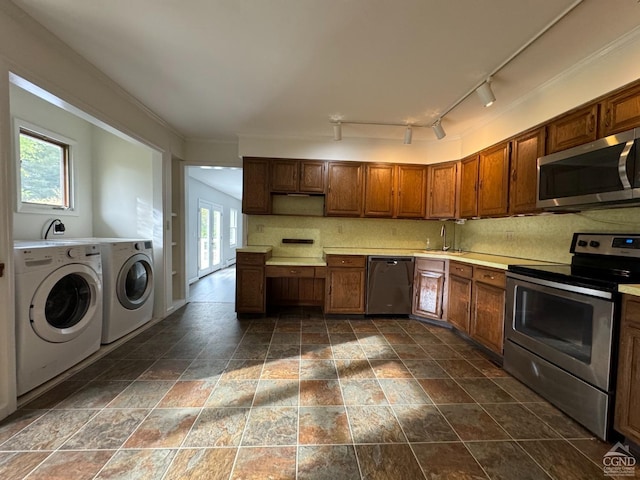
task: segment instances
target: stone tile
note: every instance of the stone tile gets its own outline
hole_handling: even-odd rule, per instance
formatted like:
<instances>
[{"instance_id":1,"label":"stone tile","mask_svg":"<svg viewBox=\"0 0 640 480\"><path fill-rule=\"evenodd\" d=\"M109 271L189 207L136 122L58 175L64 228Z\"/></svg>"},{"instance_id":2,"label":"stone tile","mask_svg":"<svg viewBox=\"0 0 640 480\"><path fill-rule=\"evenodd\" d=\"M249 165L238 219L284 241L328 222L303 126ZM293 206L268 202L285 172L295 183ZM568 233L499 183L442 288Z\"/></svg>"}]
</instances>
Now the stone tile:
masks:
<instances>
[{"instance_id":1,"label":"stone tile","mask_svg":"<svg viewBox=\"0 0 640 480\"><path fill-rule=\"evenodd\" d=\"M330 345L316 345L303 344L301 347L301 351L300 355L302 359L333 359L333 352Z\"/></svg>"},{"instance_id":2,"label":"stone tile","mask_svg":"<svg viewBox=\"0 0 640 480\"><path fill-rule=\"evenodd\" d=\"M106 406L109 408L154 408L158 403L170 389L174 383L173 381L134 381L112 401Z\"/></svg>"},{"instance_id":3,"label":"stone tile","mask_svg":"<svg viewBox=\"0 0 640 480\"><path fill-rule=\"evenodd\" d=\"M358 332L377 333L379 332L378 328L375 325L372 320L356 320L358 319L349 321L354 332Z\"/></svg>"},{"instance_id":4,"label":"stone tile","mask_svg":"<svg viewBox=\"0 0 640 480\"><path fill-rule=\"evenodd\" d=\"M459 440L458 436L435 406L429 405L393 405L392 407L407 437L410 442L432 442L455 441Z\"/></svg>"},{"instance_id":5,"label":"stone tile","mask_svg":"<svg viewBox=\"0 0 640 480\"><path fill-rule=\"evenodd\" d=\"M424 378L450 378L443 368L434 360L413 360L407 359L403 361L408 370L410 371L413 376L419 379Z\"/></svg>"},{"instance_id":6,"label":"stone tile","mask_svg":"<svg viewBox=\"0 0 640 480\"><path fill-rule=\"evenodd\" d=\"M269 345L267 344L247 344L243 345L240 345L233 354L232 359L262 360L266 359L267 353L268 355Z\"/></svg>"},{"instance_id":7,"label":"stone tile","mask_svg":"<svg viewBox=\"0 0 640 480\"><path fill-rule=\"evenodd\" d=\"M390 346L390 344L382 333L377 334L371 333L356 333L356 337L360 346L362 347L366 345L383 347L386 346Z\"/></svg>"},{"instance_id":8,"label":"stone tile","mask_svg":"<svg viewBox=\"0 0 640 480\"><path fill-rule=\"evenodd\" d=\"M221 379L216 385L209 398L205 403L205 407L249 407L252 405L258 384L258 380L227 380Z\"/></svg>"},{"instance_id":9,"label":"stone tile","mask_svg":"<svg viewBox=\"0 0 640 480\"><path fill-rule=\"evenodd\" d=\"M265 363L260 379L299 379L300 360L280 359L278 360L270 360Z\"/></svg>"},{"instance_id":10,"label":"stone tile","mask_svg":"<svg viewBox=\"0 0 640 480\"><path fill-rule=\"evenodd\" d=\"M363 480L378 480L409 479L416 480L425 478L421 469L410 447L405 444L378 444L374 445L356 445L356 449L361 468Z\"/></svg>"},{"instance_id":11,"label":"stone tile","mask_svg":"<svg viewBox=\"0 0 640 480\"><path fill-rule=\"evenodd\" d=\"M458 405L441 405L438 407L456 432L463 441L482 440L501 440L509 438L508 434L477 404L462 404Z\"/></svg>"},{"instance_id":12,"label":"stone tile","mask_svg":"<svg viewBox=\"0 0 640 480\"><path fill-rule=\"evenodd\" d=\"M504 404L489 404L483 405L484 409L502 426L514 439L544 439L559 438L559 435L550 427L543 422L529 410L520 404L506 403Z\"/></svg>"},{"instance_id":13,"label":"stone tile","mask_svg":"<svg viewBox=\"0 0 640 480\"><path fill-rule=\"evenodd\" d=\"M354 332L350 322L342 320L335 320L327 319L326 324L327 331L331 334L336 333L349 333L353 334Z\"/></svg>"},{"instance_id":14,"label":"stone tile","mask_svg":"<svg viewBox=\"0 0 640 480\"><path fill-rule=\"evenodd\" d=\"M411 336L414 342L422 346L439 344L443 344L444 342L433 334L428 332L423 332L425 333L411 334Z\"/></svg>"},{"instance_id":15,"label":"stone tile","mask_svg":"<svg viewBox=\"0 0 640 480\"><path fill-rule=\"evenodd\" d=\"M400 333L388 333L384 332L384 338L392 345L407 345L416 343L412 336L404 332Z\"/></svg>"},{"instance_id":16,"label":"stone tile","mask_svg":"<svg viewBox=\"0 0 640 480\"><path fill-rule=\"evenodd\" d=\"M413 379L380 379L379 382L390 404L432 404L431 400L421 387L419 383Z\"/></svg>"},{"instance_id":17,"label":"stone tile","mask_svg":"<svg viewBox=\"0 0 640 480\"><path fill-rule=\"evenodd\" d=\"M201 412L184 442L183 446L188 447L221 447L236 446L240 444L242 436L249 414L249 408L205 408Z\"/></svg>"},{"instance_id":18,"label":"stone tile","mask_svg":"<svg viewBox=\"0 0 640 480\"><path fill-rule=\"evenodd\" d=\"M191 428L201 410L193 408L182 408L180 409L155 409L149 415L138 427L125 443L124 448L157 448L179 447Z\"/></svg>"},{"instance_id":19,"label":"stone tile","mask_svg":"<svg viewBox=\"0 0 640 480\"><path fill-rule=\"evenodd\" d=\"M222 380L228 380L235 379L233 380L259 379L261 375L264 364L264 361L258 360L230 360L222 376Z\"/></svg>"},{"instance_id":20,"label":"stone tile","mask_svg":"<svg viewBox=\"0 0 640 480\"><path fill-rule=\"evenodd\" d=\"M455 380L448 378L450 379L419 379L418 381L428 395L435 404L450 404L471 403L475 403L465 390L463 390Z\"/></svg>"},{"instance_id":21,"label":"stone tile","mask_svg":"<svg viewBox=\"0 0 640 480\"><path fill-rule=\"evenodd\" d=\"M486 359L479 358L471 360L474 367L481 371L483 375L487 377L494 378L499 377L506 378L510 378L509 374L500 367L496 365L490 361Z\"/></svg>"},{"instance_id":22,"label":"stone tile","mask_svg":"<svg viewBox=\"0 0 640 480\"><path fill-rule=\"evenodd\" d=\"M347 410L353 436L354 443L403 443L407 441L405 436L390 407L382 406L347 406Z\"/></svg>"},{"instance_id":23,"label":"stone tile","mask_svg":"<svg viewBox=\"0 0 640 480\"><path fill-rule=\"evenodd\" d=\"M390 360L372 360L370 362L373 370L377 378L412 378L412 374L405 366L402 361Z\"/></svg>"},{"instance_id":24,"label":"stone tile","mask_svg":"<svg viewBox=\"0 0 640 480\"><path fill-rule=\"evenodd\" d=\"M449 346L444 344L433 344L431 345L422 345L423 350L432 358L436 360L451 359L462 359L459 353L458 353Z\"/></svg>"},{"instance_id":25,"label":"stone tile","mask_svg":"<svg viewBox=\"0 0 640 480\"><path fill-rule=\"evenodd\" d=\"M131 381L135 380L153 364L157 358L157 357L150 359L127 359L121 360L112 367L96 378L96 380L103 381L120 381L127 380Z\"/></svg>"},{"instance_id":26,"label":"stone tile","mask_svg":"<svg viewBox=\"0 0 640 480\"><path fill-rule=\"evenodd\" d=\"M301 349L300 345L275 344L270 346L266 359L268 360L277 359L299 359Z\"/></svg>"},{"instance_id":27,"label":"stone tile","mask_svg":"<svg viewBox=\"0 0 640 480\"><path fill-rule=\"evenodd\" d=\"M328 407L301 407L299 413L299 425L298 444L342 444L351 443L351 437L348 420L345 408L342 406L332 406Z\"/></svg>"},{"instance_id":28,"label":"stone tile","mask_svg":"<svg viewBox=\"0 0 640 480\"><path fill-rule=\"evenodd\" d=\"M98 451L79 451L71 452L59 451L54 453L43 463L29 475L28 480L69 480L92 479L103 467L109 460L114 455L115 451L105 450Z\"/></svg>"},{"instance_id":29,"label":"stone tile","mask_svg":"<svg viewBox=\"0 0 640 480\"><path fill-rule=\"evenodd\" d=\"M517 401L488 378L459 378L457 381L461 387L467 391L475 401L482 404L487 403L496 403L513 402Z\"/></svg>"},{"instance_id":30,"label":"stone tile","mask_svg":"<svg viewBox=\"0 0 640 480\"><path fill-rule=\"evenodd\" d=\"M35 468L50 455L50 452L0 452L0 477L4 480L21 480L30 472Z\"/></svg>"},{"instance_id":31,"label":"stone tile","mask_svg":"<svg viewBox=\"0 0 640 480\"><path fill-rule=\"evenodd\" d=\"M231 359L236 350L238 345L234 343L210 343L205 346L200 353L196 359Z\"/></svg>"},{"instance_id":32,"label":"stone tile","mask_svg":"<svg viewBox=\"0 0 640 480\"><path fill-rule=\"evenodd\" d=\"M216 383L207 381L178 381L167 393L157 406L160 408L200 407L204 405L214 388Z\"/></svg>"},{"instance_id":33,"label":"stone tile","mask_svg":"<svg viewBox=\"0 0 640 480\"><path fill-rule=\"evenodd\" d=\"M293 445L295 445L297 440L297 431L298 407L254 407L251 411L242 442L243 446Z\"/></svg>"},{"instance_id":34,"label":"stone tile","mask_svg":"<svg viewBox=\"0 0 640 480\"><path fill-rule=\"evenodd\" d=\"M360 346L368 360L399 360L400 358L396 352L391 345L380 345L362 344Z\"/></svg>"},{"instance_id":35,"label":"stone tile","mask_svg":"<svg viewBox=\"0 0 640 480\"><path fill-rule=\"evenodd\" d=\"M335 362L338 373L340 379L354 379L377 378L368 360L364 359L336 359Z\"/></svg>"},{"instance_id":36,"label":"stone tile","mask_svg":"<svg viewBox=\"0 0 640 480\"><path fill-rule=\"evenodd\" d=\"M388 401L377 379L344 379L340 381L345 405L387 405Z\"/></svg>"},{"instance_id":37,"label":"stone tile","mask_svg":"<svg viewBox=\"0 0 640 480\"><path fill-rule=\"evenodd\" d=\"M252 448L244 447L239 449L236 461L230 480L263 480L267 479L280 480L288 480L296 478L296 455L297 451L296 447L291 446L289 447L266 447Z\"/></svg>"},{"instance_id":38,"label":"stone tile","mask_svg":"<svg viewBox=\"0 0 640 480\"><path fill-rule=\"evenodd\" d=\"M506 441L508 442L470 442L465 445L492 479L501 480L509 480L517 478L519 480L549 480L551 479L531 458L516 442Z\"/></svg>"},{"instance_id":39,"label":"stone tile","mask_svg":"<svg viewBox=\"0 0 640 480\"><path fill-rule=\"evenodd\" d=\"M404 321L400 324L403 330L411 334L425 333L427 330L424 323L414 320L407 320L409 321Z\"/></svg>"},{"instance_id":40,"label":"stone tile","mask_svg":"<svg viewBox=\"0 0 640 480\"><path fill-rule=\"evenodd\" d=\"M70 395L64 400L55 406L56 409L98 408L102 408L106 406L124 390L129 386L130 382L126 381L96 381L86 384L86 387L75 392Z\"/></svg>"},{"instance_id":41,"label":"stone tile","mask_svg":"<svg viewBox=\"0 0 640 480\"><path fill-rule=\"evenodd\" d=\"M576 422L551 405L546 403L527 403L523 405L539 417L548 425L565 438L592 438L595 436Z\"/></svg>"},{"instance_id":42,"label":"stone tile","mask_svg":"<svg viewBox=\"0 0 640 480\"><path fill-rule=\"evenodd\" d=\"M322 445L318 446L298 446L297 480L360 480L361 477L353 445Z\"/></svg>"},{"instance_id":43,"label":"stone tile","mask_svg":"<svg viewBox=\"0 0 640 480\"><path fill-rule=\"evenodd\" d=\"M294 379L263 379L259 381L256 391L253 406L296 406L299 402L299 382Z\"/></svg>"},{"instance_id":44,"label":"stone tile","mask_svg":"<svg viewBox=\"0 0 640 480\"><path fill-rule=\"evenodd\" d=\"M55 386L42 395L29 402L20 409L25 410L43 410L52 408L65 399L70 395L75 392L86 386L87 382L85 381L65 381Z\"/></svg>"},{"instance_id":45,"label":"stone tile","mask_svg":"<svg viewBox=\"0 0 640 480\"><path fill-rule=\"evenodd\" d=\"M400 359L429 359L431 358L421 346L416 344L395 344L392 348Z\"/></svg>"},{"instance_id":46,"label":"stone tile","mask_svg":"<svg viewBox=\"0 0 640 480\"><path fill-rule=\"evenodd\" d=\"M292 332L280 331L276 330L276 333L274 333L271 343L273 345L279 344L300 345L301 343L301 333L299 333L300 327L298 326L296 331ZM296 326L286 327L293 330L296 330Z\"/></svg>"},{"instance_id":47,"label":"stone tile","mask_svg":"<svg viewBox=\"0 0 640 480\"><path fill-rule=\"evenodd\" d=\"M489 478L474 458L469 452L463 443L459 442L454 442L450 443L419 443L411 444L416 457L424 472L427 479L475 480L488 480Z\"/></svg>"},{"instance_id":48,"label":"stone tile","mask_svg":"<svg viewBox=\"0 0 640 480\"><path fill-rule=\"evenodd\" d=\"M207 449L181 449L175 456L168 471L163 480L228 480L232 470L237 451L237 448L209 448Z\"/></svg>"},{"instance_id":49,"label":"stone tile","mask_svg":"<svg viewBox=\"0 0 640 480\"><path fill-rule=\"evenodd\" d=\"M301 344L330 344L329 336L327 332L307 332L303 331L301 337Z\"/></svg>"},{"instance_id":50,"label":"stone tile","mask_svg":"<svg viewBox=\"0 0 640 480\"><path fill-rule=\"evenodd\" d=\"M67 450L108 450L118 449L145 418L150 411L146 409L118 409L116 410L106 409L99 412L64 444L60 449Z\"/></svg>"},{"instance_id":51,"label":"stone tile","mask_svg":"<svg viewBox=\"0 0 640 480\"><path fill-rule=\"evenodd\" d=\"M340 405L344 404L343 403L339 380L302 380L300 383L300 406Z\"/></svg>"},{"instance_id":52,"label":"stone tile","mask_svg":"<svg viewBox=\"0 0 640 480\"><path fill-rule=\"evenodd\" d=\"M150 449L146 450L120 450L112 457L102 470L95 478L95 480L147 480L155 478L162 478L162 476L170 464L175 454L175 450L163 449Z\"/></svg>"},{"instance_id":53,"label":"stone tile","mask_svg":"<svg viewBox=\"0 0 640 480\"><path fill-rule=\"evenodd\" d=\"M227 366L229 362L222 359L195 359L181 376L179 380L201 380L210 382L214 382L218 380L226 370Z\"/></svg>"},{"instance_id":54,"label":"stone tile","mask_svg":"<svg viewBox=\"0 0 640 480\"><path fill-rule=\"evenodd\" d=\"M17 433L35 421L47 412L47 410L26 410L22 409L15 412L0 422L0 445Z\"/></svg>"},{"instance_id":55,"label":"stone tile","mask_svg":"<svg viewBox=\"0 0 640 480\"><path fill-rule=\"evenodd\" d=\"M272 332L247 332L242 339L240 346L254 345L261 344L270 344L273 336Z\"/></svg>"},{"instance_id":56,"label":"stone tile","mask_svg":"<svg viewBox=\"0 0 640 480\"><path fill-rule=\"evenodd\" d=\"M470 363L466 360L442 359L444 360L437 360L438 364L453 378L482 378L485 376Z\"/></svg>"},{"instance_id":57,"label":"stone tile","mask_svg":"<svg viewBox=\"0 0 640 480\"><path fill-rule=\"evenodd\" d=\"M138 380L176 380L181 376L191 363L191 360L160 359L153 364L144 372L138 377Z\"/></svg>"},{"instance_id":58,"label":"stone tile","mask_svg":"<svg viewBox=\"0 0 640 480\"><path fill-rule=\"evenodd\" d=\"M351 343L343 343L339 344L332 344L333 355L334 359L349 359L353 360L366 359L364 352L359 344Z\"/></svg>"},{"instance_id":59,"label":"stone tile","mask_svg":"<svg viewBox=\"0 0 640 480\"><path fill-rule=\"evenodd\" d=\"M566 441L562 440L534 440L517 442L526 452L530 454L537 463L554 478L565 480L575 480L603 478L603 471L574 447Z\"/></svg>"},{"instance_id":60,"label":"stone tile","mask_svg":"<svg viewBox=\"0 0 640 480\"><path fill-rule=\"evenodd\" d=\"M94 380L103 373L118 363L118 359L103 357L74 374L70 379L72 381L88 382Z\"/></svg>"},{"instance_id":61,"label":"stone tile","mask_svg":"<svg viewBox=\"0 0 640 480\"><path fill-rule=\"evenodd\" d=\"M337 379L338 377L335 362L331 359L310 360L302 359L300 365L300 380L327 379Z\"/></svg>"},{"instance_id":62,"label":"stone tile","mask_svg":"<svg viewBox=\"0 0 640 480\"><path fill-rule=\"evenodd\" d=\"M569 440L570 443L579 450L593 462L600 467L603 466L603 458L606 453L610 451L612 445L606 442L604 442L596 438L591 439ZM636 466L637 473L640 473L640 466ZM636 459L640 459L638 455L635 455ZM623 441L623 444L628 443Z\"/></svg>"}]
</instances>

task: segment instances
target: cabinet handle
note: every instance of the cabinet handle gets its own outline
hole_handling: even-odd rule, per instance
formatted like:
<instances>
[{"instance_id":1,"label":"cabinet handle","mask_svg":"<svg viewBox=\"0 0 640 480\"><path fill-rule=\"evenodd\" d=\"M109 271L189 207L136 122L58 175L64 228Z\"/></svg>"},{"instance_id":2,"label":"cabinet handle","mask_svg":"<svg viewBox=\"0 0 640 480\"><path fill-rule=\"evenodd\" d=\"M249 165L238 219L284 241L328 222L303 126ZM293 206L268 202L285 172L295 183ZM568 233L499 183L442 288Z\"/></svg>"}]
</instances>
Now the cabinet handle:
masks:
<instances>
[{"instance_id":1,"label":"cabinet handle","mask_svg":"<svg viewBox=\"0 0 640 480\"><path fill-rule=\"evenodd\" d=\"M455 267L455 270L458 271L464 271L464 269L459 267Z\"/></svg>"},{"instance_id":2,"label":"cabinet handle","mask_svg":"<svg viewBox=\"0 0 640 480\"><path fill-rule=\"evenodd\" d=\"M595 117L592 113L592 115L590 115L589 124L588 128L589 132L593 132L595 128Z\"/></svg>"},{"instance_id":3,"label":"cabinet handle","mask_svg":"<svg viewBox=\"0 0 640 480\"><path fill-rule=\"evenodd\" d=\"M606 112L605 117L605 126L610 127L611 125L611 108L609 107Z\"/></svg>"},{"instance_id":4,"label":"cabinet handle","mask_svg":"<svg viewBox=\"0 0 640 480\"><path fill-rule=\"evenodd\" d=\"M488 274L484 274L484 278L490 278L488 279L494 280L495 278L495 276Z\"/></svg>"},{"instance_id":5,"label":"cabinet handle","mask_svg":"<svg viewBox=\"0 0 640 480\"><path fill-rule=\"evenodd\" d=\"M290 270L290 273L292 274L296 274L299 272L296 270Z\"/></svg>"}]
</instances>

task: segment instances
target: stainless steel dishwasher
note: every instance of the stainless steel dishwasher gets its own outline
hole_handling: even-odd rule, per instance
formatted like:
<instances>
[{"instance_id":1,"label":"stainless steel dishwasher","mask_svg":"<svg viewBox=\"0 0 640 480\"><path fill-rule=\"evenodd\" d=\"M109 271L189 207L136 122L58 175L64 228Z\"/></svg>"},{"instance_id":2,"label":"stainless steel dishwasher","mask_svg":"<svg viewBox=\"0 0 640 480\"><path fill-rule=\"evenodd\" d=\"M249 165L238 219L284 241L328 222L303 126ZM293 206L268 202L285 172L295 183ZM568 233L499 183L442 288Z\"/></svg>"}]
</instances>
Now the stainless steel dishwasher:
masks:
<instances>
[{"instance_id":1,"label":"stainless steel dishwasher","mask_svg":"<svg viewBox=\"0 0 640 480\"><path fill-rule=\"evenodd\" d=\"M366 314L410 314L412 309L412 294L414 263L414 257L390 256L369 256L367 268L367 295Z\"/></svg>"}]
</instances>

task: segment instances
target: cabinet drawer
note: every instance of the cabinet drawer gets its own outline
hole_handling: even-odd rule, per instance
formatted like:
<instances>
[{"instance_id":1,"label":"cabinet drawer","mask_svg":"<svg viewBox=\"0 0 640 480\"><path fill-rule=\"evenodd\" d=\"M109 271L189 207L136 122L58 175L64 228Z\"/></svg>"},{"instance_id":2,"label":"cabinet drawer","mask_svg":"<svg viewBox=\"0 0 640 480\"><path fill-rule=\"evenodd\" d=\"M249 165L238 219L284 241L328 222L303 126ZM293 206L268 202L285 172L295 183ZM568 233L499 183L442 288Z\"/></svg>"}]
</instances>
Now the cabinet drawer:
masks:
<instances>
[{"instance_id":1,"label":"cabinet drawer","mask_svg":"<svg viewBox=\"0 0 640 480\"><path fill-rule=\"evenodd\" d=\"M265 270L266 272L266 277L286 277L309 278L314 278L315 274L315 267L309 266L280 266L268 265Z\"/></svg>"},{"instance_id":2,"label":"cabinet drawer","mask_svg":"<svg viewBox=\"0 0 640 480\"><path fill-rule=\"evenodd\" d=\"M328 268L329 267L360 267L364 268L366 265L366 256L350 255L328 255L326 258Z\"/></svg>"},{"instance_id":3,"label":"cabinet drawer","mask_svg":"<svg viewBox=\"0 0 640 480\"><path fill-rule=\"evenodd\" d=\"M450 263L450 267L449 271L450 275L454 275L465 278L469 279L473 278L473 266L468 264L452 261Z\"/></svg>"},{"instance_id":4,"label":"cabinet drawer","mask_svg":"<svg viewBox=\"0 0 640 480\"><path fill-rule=\"evenodd\" d=\"M427 270L437 272L444 272L446 269L446 260L434 260L422 258L417 258L415 264L417 269L423 270Z\"/></svg>"},{"instance_id":5,"label":"cabinet drawer","mask_svg":"<svg viewBox=\"0 0 640 480\"><path fill-rule=\"evenodd\" d=\"M506 276L504 272L499 270L491 269L480 267L475 267L473 270L473 280L479 282L491 285L497 287L502 288L506 288Z\"/></svg>"},{"instance_id":6,"label":"cabinet drawer","mask_svg":"<svg viewBox=\"0 0 640 480\"><path fill-rule=\"evenodd\" d=\"M265 254L259 253L237 253L236 263L239 265L264 265L265 261Z\"/></svg>"}]
</instances>

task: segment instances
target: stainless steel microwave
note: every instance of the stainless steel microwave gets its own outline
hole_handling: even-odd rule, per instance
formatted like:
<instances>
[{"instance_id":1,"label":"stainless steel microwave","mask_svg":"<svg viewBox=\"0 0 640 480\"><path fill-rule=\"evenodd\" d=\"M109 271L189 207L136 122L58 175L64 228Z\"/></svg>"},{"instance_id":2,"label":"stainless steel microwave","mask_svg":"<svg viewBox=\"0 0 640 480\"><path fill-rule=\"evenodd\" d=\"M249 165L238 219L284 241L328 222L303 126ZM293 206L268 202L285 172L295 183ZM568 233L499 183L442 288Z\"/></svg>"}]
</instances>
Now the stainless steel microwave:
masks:
<instances>
[{"instance_id":1,"label":"stainless steel microwave","mask_svg":"<svg viewBox=\"0 0 640 480\"><path fill-rule=\"evenodd\" d=\"M537 164L537 207L549 210L578 210L591 207L640 204L640 128L613 135L587 144L538 158Z\"/></svg>"}]
</instances>

